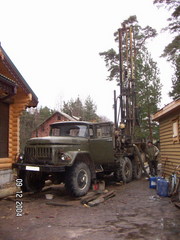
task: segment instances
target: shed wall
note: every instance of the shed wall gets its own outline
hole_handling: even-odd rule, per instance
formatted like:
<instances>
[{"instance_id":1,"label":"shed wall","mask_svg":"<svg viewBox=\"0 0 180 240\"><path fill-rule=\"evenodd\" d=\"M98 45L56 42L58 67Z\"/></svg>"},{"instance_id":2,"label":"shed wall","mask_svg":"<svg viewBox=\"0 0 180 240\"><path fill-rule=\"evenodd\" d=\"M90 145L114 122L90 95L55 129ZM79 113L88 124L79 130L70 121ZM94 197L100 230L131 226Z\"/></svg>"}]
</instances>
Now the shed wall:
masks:
<instances>
[{"instance_id":1,"label":"shed wall","mask_svg":"<svg viewBox=\"0 0 180 240\"><path fill-rule=\"evenodd\" d=\"M180 111L176 111L176 112L167 116L163 118L159 121L160 125L160 144L161 156L161 160L163 172L166 175L164 176L169 176L175 169L178 165L180 165ZM175 139L173 136L173 123L175 120L178 121L178 136L175 141ZM179 173L180 171L180 167L179 168Z\"/></svg>"}]
</instances>

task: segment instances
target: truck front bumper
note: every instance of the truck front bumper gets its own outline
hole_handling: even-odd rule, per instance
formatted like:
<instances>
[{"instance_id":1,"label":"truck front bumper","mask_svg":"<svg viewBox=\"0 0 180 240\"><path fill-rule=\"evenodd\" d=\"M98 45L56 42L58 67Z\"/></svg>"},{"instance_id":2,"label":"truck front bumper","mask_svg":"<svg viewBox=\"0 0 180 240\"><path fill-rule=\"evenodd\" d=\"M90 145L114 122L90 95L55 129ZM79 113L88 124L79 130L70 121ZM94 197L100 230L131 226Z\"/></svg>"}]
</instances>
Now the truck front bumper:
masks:
<instances>
[{"instance_id":1,"label":"truck front bumper","mask_svg":"<svg viewBox=\"0 0 180 240\"><path fill-rule=\"evenodd\" d=\"M12 166L12 168L15 168L19 170L30 171L48 172L65 172L65 168L64 166L60 166L44 165L39 165L24 163L13 163Z\"/></svg>"}]
</instances>

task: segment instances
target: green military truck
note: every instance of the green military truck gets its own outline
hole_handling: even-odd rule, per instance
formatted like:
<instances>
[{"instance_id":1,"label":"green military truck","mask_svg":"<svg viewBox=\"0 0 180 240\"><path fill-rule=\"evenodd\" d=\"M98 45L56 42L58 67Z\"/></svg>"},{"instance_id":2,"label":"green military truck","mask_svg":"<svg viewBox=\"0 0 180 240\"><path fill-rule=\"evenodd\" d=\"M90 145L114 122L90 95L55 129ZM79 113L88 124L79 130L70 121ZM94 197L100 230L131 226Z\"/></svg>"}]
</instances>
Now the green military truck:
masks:
<instances>
[{"instance_id":1,"label":"green military truck","mask_svg":"<svg viewBox=\"0 0 180 240\"><path fill-rule=\"evenodd\" d=\"M50 179L55 183L59 183L64 182L67 190L72 196L82 196L86 194L91 185L92 181L96 180L98 174L101 173L114 175L115 180L119 181L130 182L133 178L140 179L142 172L142 168L146 172L143 165L142 157L144 149L141 139L137 141L136 132L136 128L140 126L138 119L138 108L136 102L136 91L135 68L134 60L136 56L135 44L133 44L133 27L124 27L118 30L119 48L119 58L120 62L119 69L119 86L120 93L116 98L116 91L114 91L114 124L110 122L102 123L95 123L79 121L75 122L61 122L52 124L51 129L50 136L42 138L35 138L28 140L23 154L13 166L18 169L19 177L23 179L23 184L22 189L25 191L38 191L42 189L46 180Z\"/></svg>"},{"instance_id":2,"label":"green military truck","mask_svg":"<svg viewBox=\"0 0 180 240\"><path fill-rule=\"evenodd\" d=\"M44 187L45 181L49 179L58 184L63 182L69 194L77 197L85 195L88 191L91 185L92 181L94 181L99 173L110 174L114 173L114 178L118 181L130 182L134 178L140 178L142 173L142 168L134 151L128 147L128 150L118 151L114 139L118 138L113 134L119 135L114 131L114 127L111 122L101 123L95 123L79 121L75 122L68 121L70 122L59 122L51 125L50 136L38 138L32 138L27 141L23 155L20 155L17 162L13 164L13 167L18 169L18 177L23 179L22 191L39 191Z\"/></svg>"}]
</instances>

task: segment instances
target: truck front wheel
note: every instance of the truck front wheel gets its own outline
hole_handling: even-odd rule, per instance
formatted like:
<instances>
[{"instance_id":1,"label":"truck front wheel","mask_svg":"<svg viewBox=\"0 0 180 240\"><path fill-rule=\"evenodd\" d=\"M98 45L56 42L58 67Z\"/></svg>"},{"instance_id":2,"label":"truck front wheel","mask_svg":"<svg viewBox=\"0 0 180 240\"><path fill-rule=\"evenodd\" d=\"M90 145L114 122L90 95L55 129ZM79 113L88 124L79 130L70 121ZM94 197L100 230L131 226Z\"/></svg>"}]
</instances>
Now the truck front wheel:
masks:
<instances>
[{"instance_id":1,"label":"truck front wheel","mask_svg":"<svg viewBox=\"0 0 180 240\"><path fill-rule=\"evenodd\" d=\"M76 197L80 197L86 194L88 191L90 187L91 183L91 173L89 168L87 164L83 162L77 162L71 167L67 169L66 175L65 186L68 193L72 196Z\"/></svg>"},{"instance_id":2,"label":"truck front wheel","mask_svg":"<svg viewBox=\"0 0 180 240\"><path fill-rule=\"evenodd\" d=\"M19 176L23 179L23 186L20 188L25 192L37 192L41 191L45 184L45 180L42 173L40 172L28 171L25 171L21 172Z\"/></svg>"}]
</instances>

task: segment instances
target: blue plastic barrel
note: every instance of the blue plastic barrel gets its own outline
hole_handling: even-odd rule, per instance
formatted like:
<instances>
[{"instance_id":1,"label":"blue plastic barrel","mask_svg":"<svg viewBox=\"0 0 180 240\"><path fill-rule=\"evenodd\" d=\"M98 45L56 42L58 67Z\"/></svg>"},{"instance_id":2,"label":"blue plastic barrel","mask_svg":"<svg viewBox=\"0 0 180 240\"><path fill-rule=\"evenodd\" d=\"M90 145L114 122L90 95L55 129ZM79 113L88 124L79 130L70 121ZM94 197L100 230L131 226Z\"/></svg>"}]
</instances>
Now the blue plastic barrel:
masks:
<instances>
[{"instance_id":1,"label":"blue plastic barrel","mask_svg":"<svg viewBox=\"0 0 180 240\"><path fill-rule=\"evenodd\" d=\"M165 179L161 178L157 180L157 193L159 196L168 197L168 192L169 182Z\"/></svg>"},{"instance_id":2,"label":"blue plastic barrel","mask_svg":"<svg viewBox=\"0 0 180 240\"><path fill-rule=\"evenodd\" d=\"M149 188L151 188L156 189L157 179L156 177L150 177L149 180Z\"/></svg>"}]
</instances>

